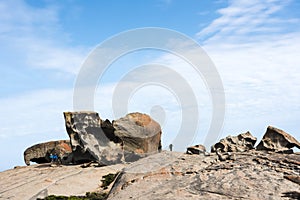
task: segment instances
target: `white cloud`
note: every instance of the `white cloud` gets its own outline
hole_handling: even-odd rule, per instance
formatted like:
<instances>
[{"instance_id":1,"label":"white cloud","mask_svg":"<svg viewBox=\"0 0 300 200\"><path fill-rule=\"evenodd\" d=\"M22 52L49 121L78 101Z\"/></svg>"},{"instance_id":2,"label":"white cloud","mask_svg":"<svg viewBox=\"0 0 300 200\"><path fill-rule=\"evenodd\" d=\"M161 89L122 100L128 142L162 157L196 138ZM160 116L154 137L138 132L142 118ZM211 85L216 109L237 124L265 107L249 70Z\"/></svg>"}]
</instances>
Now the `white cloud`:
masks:
<instances>
[{"instance_id":1,"label":"white cloud","mask_svg":"<svg viewBox=\"0 0 300 200\"><path fill-rule=\"evenodd\" d=\"M62 112L66 110L72 110L72 90L40 90L24 94L20 94L13 97L3 98L0 99L0 108L3 113L7 114L0 117L2 125L0 129L0 137L5 139L11 137L26 137L26 135L36 135L38 139L40 134L41 135L47 134L49 138L54 138L60 135L63 136L65 135L60 132L64 132L64 125L62 119Z\"/></svg>"},{"instance_id":2,"label":"white cloud","mask_svg":"<svg viewBox=\"0 0 300 200\"><path fill-rule=\"evenodd\" d=\"M31 6L20 0L21 1L0 1L0 39L1 47L0 51L3 53L14 55L18 60L23 59L23 63L28 67L33 67L45 69L53 69L70 73L76 74L84 57L87 53L87 49L82 47L68 47L69 38L63 31L59 21L59 7L54 5L50 5L44 8L31 7ZM7 65L14 65L14 60L9 60Z\"/></svg>"},{"instance_id":3,"label":"white cloud","mask_svg":"<svg viewBox=\"0 0 300 200\"><path fill-rule=\"evenodd\" d=\"M226 114L223 136L249 130L257 137L263 134L267 125L275 125L293 134L297 139L300 135L295 131L299 130L300 102L300 80L299 62L300 36L299 32L284 32L284 28L288 25L299 24L299 18L283 19L273 14L285 7L288 1L272 1L230 1L229 6L218 11L221 16L197 34L200 39L204 38L204 48L215 64L223 80L226 97ZM86 49L78 47L72 48L60 41L69 40L64 35L56 37L61 32L57 14L58 7L32 8L21 1L0 2L0 41L4 50L17 49L18 57L24 54L28 65L43 69L53 69L70 73L76 73ZM0 117L1 122L0 133L1 142L11 144L16 137L15 148L25 147L44 140L67 138L62 112L66 110L72 110L73 93L71 89L62 90L40 90L0 99L0 111L5 114ZM120 79L132 69L132 64L144 64L151 63L162 64L176 71L192 89L196 97L199 111L199 128L194 143L203 143L203 133L207 133L211 117L211 107L210 97L202 78L187 62L176 56L169 54L161 54L154 59L146 52L148 56L146 61L137 56L138 62L128 62L121 59L109 67L109 78L120 74ZM151 114L151 108L158 108L159 113L165 115L163 142L165 146L174 139L181 123L181 108L174 94L167 88L160 85L145 85L132 93L128 101L128 110L144 112ZM115 86L118 80L111 80L101 84L95 95L95 110L99 112L102 118L115 119L112 100L115 92ZM156 80L166 80L175 78L162 71L152 71L148 69L142 74L135 74L138 78L129 80L142 82L155 74L159 74ZM18 12L8 13L13 8ZM165 114L160 110L158 106L163 107ZM113 69L114 65L119 68ZM127 82L128 86L133 83Z\"/></svg>"},{"instance_id":4,"label":"white cloud","mask_svg":"<svg viewBox=\"0 0 300 200\"><path fill-rule=\"evenodd\" d=\"M58 46L54 43L34 38L30 38L26 39L20 39L19 44L30 44L26 47L27 53L27 64L36 68L49 69L54 69L60 71L64 71L76 75L78 72L86 54L86 50L82 48L74 48Z\"/></svg>"},{"instance_id":5,"label":"white cloud","mask_svg":"<svg viewBox=\"0 0 300 200\"><path fill-rule=\"evenodd\" d=\"M23 158L23 153L25 149L35 144L52 140L67 139L69 138L65 129L63 114L63 111L72 111L72 90L43 90L33 91L29 93L19 94L12 97L2 98L0 100L0 109L2 114L0 117L1 124L0 131L1 151L0 158L4 162L0 167L0 171L10 168L17 165L24 165Z\"/></svg>"},{"instance_id":6,"label":"white cloud","mask_svg":"<svg viewBox=\"0 0 300 200\"><path fill-rule=\"evenodd\" d=\"M255 135L259 137L263 135L266 125L274 125L284 129L290 130L296 138L300 136L297 132L300 110L298 103L300 100L300 85L298 84L300 77L299 63L300 35L299 26L300 18L284 18L276 12L283 10L292 1L274 1L230 1L229 6L218 11L221 16L216 19L208 26L199 32L197 36L203 43L205 49L216 65L223 80L225 90L227 106L227 112L224 130L224 136L230 133L235 134L240 130L253 130Z\"/></svg>"},{"instance_id":7,"label":"white cloud","mask_svg":"<svg viewBox=\"0 0 300 200\"><path fill-rule=\"evenodd\" d=\"M285 8L291 1L270 0L262 1L257 0L251 1L241 0L243 1L231 0L228 7L220 9L217 11L221 16L214 20L210 25L206 27L197 34L197 36L200 40L205 41L205 45L212 42L218 42L225 39L229 42L238 44L246 40L250 41L256 39L258 35L270 35L278 33L285 31L286 26L294 26L293 29L297 29L296 25L300 22L298 18L285 19L279 16L275 15L277 12ZM253 34L249 39L249 34Z\"/></svg>"},{"instance_id":8,"label":"white cloud","mask_svg":"<svg viewBox=\"0 0 300 200\"><path fill-rule=\"evenodd\" d=\"M120 59L109 67L109 71L114 72L117 67L119 75L114 81L116 84L104 95L96 95L96 102L101 102L96 108L100 113L107 113L111 116L116 113L112 113L113 109L122 110L127 107L129 112L139 111L151 114L152 109L159 108L159 112L163 112L165 116L162 124L163 128L163 146L166 147L171 143L178 134L182 124L186 138L191 137L189 141L191 146L194 135L198 141L203 141L207 133L211 117L211 112L212 106L210 100L210 96L205 84L204 80L201 74L196 70L186 61L175 55L162 53L158 54L146 51L144 55L139 51L132 58L130 54ZM176 150L184 151L187 145L184 141L183 144L173 144ZM127 109L123 113L116 112L117 116L112 117L113 119L126 115ZM98 92L106 91L107 87L98 87ZM197 119L198 126L198 130L193 130L194 123ZM190 114L182 119L182 112ZM197 108L199 116L194 116ZM124 62L129 60L134 60L137 62ZM122 86L119 88L115 87L118 83ZM195 95L196 104L192 101ZM119 101L111 101L114 97ZM104 112L102 106L106 107L106 112ZM128 64L135 67L128 68ZM196 55L189 55L190 58ZM145 56L147 59L140 59ZM153 57L148 55L156 55Z\"/></svg>"},{"instance_id":9,"label":"white cloud","mask_svg":"<svg viewBox=\"0 0 300 200\"><path fill-rule=\"evenodd\" d=\"M1 160L5 161L1 168L4 169L17 164L23 164L21 159L24 149L38 142L68 138L64 128L63 111L68 110L72 110L72 89L43 89L43 87L60 87L52 80L63 79L62 83L68 83L70 77L76 74L87 51L85 47L72 47L69 45L70 39L64 32L60 23L59 14L60 8L53 4L45 4L45 7L32 7L27 2L20 0L12 1L0 1L0 49L1 65L0 70L3 77L1 82L6 88L2 91L0 100L1 120L0 134L1 146L1 152L6 152L0 154ZM14 150L7 154L7 149L13 147ZM63 73L63 77L53 77L61 74ZM52 75L45 76L48 72ZM68 86L64 86L60 88L65 88ZM32 88L38 88L36 91Z\"/></svg>"}]
</instances>

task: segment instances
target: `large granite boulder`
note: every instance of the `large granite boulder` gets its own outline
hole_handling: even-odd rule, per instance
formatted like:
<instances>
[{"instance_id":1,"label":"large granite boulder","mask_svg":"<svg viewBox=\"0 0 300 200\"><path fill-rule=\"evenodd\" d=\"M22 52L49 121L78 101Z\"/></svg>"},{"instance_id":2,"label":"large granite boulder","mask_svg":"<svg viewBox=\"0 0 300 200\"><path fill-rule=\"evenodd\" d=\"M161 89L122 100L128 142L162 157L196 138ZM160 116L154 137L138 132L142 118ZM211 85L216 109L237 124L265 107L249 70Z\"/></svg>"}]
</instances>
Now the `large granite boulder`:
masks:
<instances>
[{"instance_id":1,"label":"large granite boulder","mask_svg":"<svg viewBox=\"0 0 300 200\"><path fill-rule=\"evenodd\" d=\"M211 147L211 152L242 152L247 151L253 149L256 142L257 138L253 136L252 135L250 132L246 132L246 133L239 134L238 136L229 136L223 139L222 139L217 143Z\"/></svg>"},{"instance_id":2,"label":"large granite boulder","mask_svg":"<svg viewBox=\"0 0 300 200\"><path fill-rule=\"evenodd\" d=\"M277 152L280 151L285 152L289 151L292 152L292 149L290 148L296 147L300 149L300 144L294 137L280 129L270 126L269 126L266 131L265 136L264 134L263 138L256 148L256 150L262 150L273 151Z\"/></svg>"},{"instance_id":3,"label":"large granite boulder","mask_svg":"<svg viewBox=\"0 0 300 200\"><path fill-rule=\"evenodd\" d=\"M50 156L50 154L56 154L63 164L69 162L69 156L70 158L72 152L70 144L71 143L67 140L59 140L57 141L53 141L37 144L32 146L28 148L24 151L24 160L26 164L26 165L30 165L30 160L31 162L42 163L47 163L51 161Z\"/></svg>"},{"instance_id":4,"label":"large granite boulder","mask_svg":"<svg viewBox=\"0 0 300 200\"><path fill-rule=\"evenodd\" d=\"M124 117L117 120L114 120L112 124L114 129L114 134L120 138L121 138L124 144L124 150L128 152L134 152L140 154L150 153L157 152L161 150L161 134L162 134L160 125L149 116L145 114L137 113L130 113Z\"/></svg>"},{"instance_id":5,"label":"large granite boulder","mask_svg":"<svg viewBox=\"0 0 300 200\"><path fill-rule=\"evenodd\" d=\"M103 165L109 165L124 162L129 162L134 161L151 153L158 152L161 148L161 130L160 125L149 117L148 115L139 113L132 113L127 115L123 118L113 121L112 123L108 120L102 121L97 112L65 112L64 115L66 124L66 128L69 135L73 152L73 163L78 163L90 161L95 161Z\"/></svg>"}]
</instances>

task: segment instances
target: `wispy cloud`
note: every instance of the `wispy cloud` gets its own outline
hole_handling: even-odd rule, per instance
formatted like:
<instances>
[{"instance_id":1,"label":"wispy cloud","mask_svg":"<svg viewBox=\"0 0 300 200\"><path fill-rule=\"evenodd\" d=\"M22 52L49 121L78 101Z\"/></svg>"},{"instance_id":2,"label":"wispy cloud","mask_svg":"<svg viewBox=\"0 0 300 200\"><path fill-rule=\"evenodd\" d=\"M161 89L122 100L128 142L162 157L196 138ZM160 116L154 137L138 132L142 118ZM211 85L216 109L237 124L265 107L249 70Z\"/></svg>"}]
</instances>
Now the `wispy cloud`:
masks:
<instances>
[{"instance_id":1,"label":"wispy cloud","mask_svg":"<svg viewBox=\"0 0 300 200\"><path fill-rule=\"evenodd\" d=\"M63 31L59 21L59 7L55 5L48 5L47 7L41 8L33 7L22 1L0 1L0 39L1 47L0 51L7 54L10 53L19 60L23 58L22 63L30 67L46 69L53 69L70 73L76 74L84 57L87 53L87 49L83 47L72 47L68 46L69 38ZM7 61L7 65L15 65L14 60Z\"/></svg>"},{"instance_id":2,"label":"wispy cloud","mask_svg":"<svg viewBox=\"0 0 300 200\"><path fill-rule=\"evenodd\" d=\"M54 138L58 136L65 136L60 132L65 132L63 123L62 112L66 110L72 109L72 90L40 90L29 93L16 95L13 97L9 97L0 99L0 105L1 112L9 114L8 116L4 115L0 117L0 120L3 125L0 129L0 138L7 138L20 137L28 135L36 135L37 138L46 133L47 133L49 138Z\"/></svg>"},{"instance_id":3,"label":"wispy cloud","mask_svg":"<svg viewBox=\"0 0 300 200\"><path fill-rule=\"evenodd\" d=\"M110 114L111 119L119 118L125 115L127 110L130 112L136 112L136 111L153 114L154 119L160 122L163 128L163 146L166 147L171 143L179 132L182 127L187 135L187 136L194 135L203 140L208 130L211 117L211 106L209 93L200 73L195 70L191 65L181 58L172 54L159 53L151 51L141 52L121 58L116 62L110 66L110 70L118 69L118 73L122 72L116 79L114 84L108 89L107 84L101 84L97 91L100 93L109 89L105 95L96 95L96 102L101 102L101 105L97 104L96 109L101 113ZM191 125L195 120L199 121L198 130L192 130ZM187 144L179 144L175 144L177 150L184 150ZM119 112L112 113L113 109L117 112L120 106L126 112L118 115ZM164 112L158 114L151 110L160 107L159 112ZM199 112L199 116L192 115L197 108ZM116 102L112 101L117 95L120 100ZM191 114L182 118L182 112ZM190 102L195 97L196 105ZM163 114L165 116L163 120L160 118ZM119 84L119 88L114 87ZM117 113L117 117L112 115ZM133 70L132 65L135 66ZM190 142L192 144L192 138Z\"/></svg>"},{"instance_id":4,"label":"wispy cloud","mask_svg":"<svg viewBox=\"0 0 300 200\"><path fill-rule=\"evenodd\" d=\"M72 110L72 90L58 90L49 89L45 90L39 90L24 94L18 94L13 97L1 98L0 101L0 109L2 114L0 118L1 124L0 131L1 151L0 158L5 161L0 165L0 171L10 168L17 165L23 165L23 154L24 150L32 145L42 142L61 139L67 139L68 137L65 129L63 116L62 112L68 110ZM12 149L8 153L7 149Z\"/></svg>"},{"instance_id":5,"label":"wispy cloud","mask_svg":"<svg viewBox=\"0 0 300 200\"><path fill-rule=\"evenodd\" d=\"M297 134L297 121L299 120L300 108L297 102L300 102L300 87L297 83L300 77L299 64L300 66L298 49L300 48L300 31L299 27L300 21L300 17L287 17L282 14L287 12L287 7L294 1L280 1L276 0L260 1L240 1L234 0L229 2L229 6L216 11L221 15L208 26L200 31L196 36L202 42L203 46L216 65L223 80L225 90L227 106L227 115L224 130L225 135L233 132L239 128L247 127L258 134L262 135L266 126L271 124L288 129Z\"/></svg>"},{"instance_id":6,"label":"wispy cloud","mask_svg":"<svg viewBox=\"0 0 300 200\"><path fill-rule=\"evenodd\" d=\"M68 35L64 31L60 21L60 7L54 4L48 3L41 7L34 7L28 4L28 2L20 0L14 0L12 1L0 1L0 57L1 61L0 72L2 77L0 81L1 87L0 109L2 114L0 120L2 125L0 129L0 138L2 150L14 146L14 150L8 154L4 153L0 154L2 160L6 161L0 168L5 169L17 164L22 164L22 153L25 148L35 143L48 140L66 138L62 111L67 110L72 110L72 89L64 89L71 85L71 77L74 78L88 49L84 47L72 46ZM59 85L63 83L67 85Z\"/></svg>"},{"instance_id":7,"label":"wispy cloud","mask_svg":"<svg viewBox=\"0 0 300 200\"><path fill-rule=\"evenodd\" d=\"M197 36L201 41L205 41L205 44L215 41L222 40L226 37L226 41L230 41L232 43L240 43L244 40L250 41L258 38L259 35L263 36L272 35L280 33L285 32L287 26L294 26L293 29L297 29L299 22L299 18L286 18L282 16L275 15L280 11L288 6L291 0L287 1L274 0L258 1L260 0L250 1L243 0L241 1L233 0L229 2L228 7L220 9L216 12L221 15L216 19L208 26L201 30L197 35ZM287 29L290 30L291 28Z\"/></svg>"}]
</instances>

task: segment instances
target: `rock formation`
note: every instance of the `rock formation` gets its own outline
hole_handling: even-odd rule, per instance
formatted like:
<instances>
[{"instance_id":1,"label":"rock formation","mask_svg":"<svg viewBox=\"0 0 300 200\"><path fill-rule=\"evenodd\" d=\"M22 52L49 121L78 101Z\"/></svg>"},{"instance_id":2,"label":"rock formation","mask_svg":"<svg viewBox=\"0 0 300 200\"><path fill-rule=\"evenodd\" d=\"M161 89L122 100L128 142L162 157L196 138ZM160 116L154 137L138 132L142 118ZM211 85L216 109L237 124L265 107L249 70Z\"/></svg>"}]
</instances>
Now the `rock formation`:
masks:
<instances>
[{"instance_id":1,"label":"rock formation","mask_svg":"<svg viewBox=\"0 0 300 200\"><path fill-rule=\"evenodd\" d=\"M255 138L257 137L252 136L250 132L246 132L246 133L239 134L238 136L229 136L224 139L221 139L219 142L212 146L211 151L212 152L242 152L247 151L253 149L257 139Z\"/></svg>"},{"instance_id":2,"label":"rock formation","mask_svg":"<svg viewBox=\"0 0 300 200\"><path fill-rule=\"evenodd\" d=\"M162 151L161 153L148 156L128 165L121 164L104 167L93 167L83 168L78 165L70 166L51 167L46 164L35 165L24 167L20 167L0 173L0 199L11 199L11 200L44 198L49 195L83 195L87 192L102 191L99 187L103 176L111 173L115 174L120 171L120 173L110 191L108 200L135 199L145 200L152 199L201 199L205 200L234 199L244 199L255 200L260 199L287 200L300 199L300 193L299 177L300 169L300 154L281 154L273 152L261 151L257 151L253 149L245 152L235 152L236 156L236 160L218 161L216 153L205 155L201 154L198 156L176 152Z\"/></svg>"},{"instance_id":3,"label":"rock formation","mask_svg":"<svg viewBox=\"0 0 300 200\"><path fill-rule=\"evenodd\" d=\"M96 161L103 165L109 165L121 162L123 157L122 141L111 132L109 131L104 132L101 126L103 124L108 127L108 122L103 123L99 116L97 112L64 112L64 116L66 125L67 132L69 136L73 152L73 163L80 163L90 161Z\"/></svg>"},{"instance_id":4,"label":"rock formation","mask_svg":"<svg viewBox=\"0 0 300 200\"><path fill-rule=\"evenodd\" d=\"M261 143L263 150L267 147L272 150L262 151L260 146L257 150L253 148L256 140L249 132L223 139L213 146L214 152L203 154L203 146L195 145L192 149L199 150L199 155L190 155L183 153L167 151L147 156L135 162L99 167L92 164L81 166L77 165L69 166L52 167L48 164L42 164L24 167L20 167L0 173L0 199L31 199L44 198L49 195L82 195L86 192L97 192L102 193L108 192L107 200L136 199L144 200L153 199L202 199L207 200L230 199L247 199L251 200L264 199L285 200L300 199L300 153L292 153L288 154L278 153L295 146L299 146L297 140L290 135L278 129L269 127ZM101 127L109 141L118 144L125 148L126 142L122 142L126 135L115 136L114 122L102 121L96 113L82 113L79 117L83 123L79 124L70 114L65 115L68 125L75 133L70 135L78 145L74 145L75 149L83 150L85 147L81 140L88 141L87 138L92 138L94 127ZM32 154L36 158L46 159L45 155L55 149L65 143L56 141L51 144L40 144L26 149L25 161L30 160ZM148 145L140 146L129 143L127 151L135 151L139 146L145 154L150 149ZM102 177L111 177L116 174L116 179L103 187L99 187L99 183L108 182ZM135 120L140 117L133 117L138 125L145 125L147 120ZM35 151L44 151L43 155L33 152ZM85 134L80 135L83 128ZM158 150L160 143L156 143ZM154 152L158 151L154 145ZM86 154L91 155L87 149Z\"/></svg>"},{"instance_id":5,"label":"rock formation","mask_svg":"<svg viewBox=\"0 0 300 200\"><path fill-rule=\"evenodd\" d=\"M72 152L70 145L70 142L67 140L61 140L57 141L53 141L37 144L32 146L28 148L24 151L24 160L26 164L26 165L30 165L30 160L31 162L42 163L46 163L51 161L49 157L51 153L54 154L58 155L58 156L62 163L65 163L69 161L69 157Z\"/></svg>"},{"instance_id":6,"label":"rock formation","mask_svg":"<svg viewBox=\"0 0 300 200\"><path fill-rule=\"evenodd\" d=\"M126 154L126 160L130 161L134 161L136 156L148 154L155 153L161 150L161 134L162 134L160 125L149 116L145 114L137 113L130 113L124 117L117 120L114 120L112 124L114 129L114 134L122 140L124 146L124 150Z\"/></svg>"},{"instance_id":7,"label":"rock formation","mask_svg":"<svg viewBox=\"0 0 300 200\"><path fill-rule=\"evenodd\" d=\"M150 153L158 152L161 147L161 130L160 125L149 117L148 115L139 113L132 113L127 115L123 118L113 121L112 123L108 120L102 121L97 112L65 112L64 115L66 124L66 128L70 138L73 152L73 162L77 163L89 161L95 161L103 165L109 165L124 162L132 162Z\"/></svg>"},{"instance_id":8,"label":"rock formation","mask_svg":"<svg viewBox=\"0 0 300 200\"><path fill-rule=\"evenodd\" d=\"M199 154L197 155L201 154L205 154L206 153L206 149L204 145L198 144L200 145L195 145L187 148L186 154Z\"/></svg>"},{"instance_id":9,"label":"rock formation","mask_svg":"<svg viewBox=\"0 0 300 200\"><path fill-rule=\"evenodd\" d=\"M290 148L296 147L300 149L300 144L294 137L280 129L270 126L269 126L262 140L258 145L256 148L258 150L263 150L279 152L288 152L292 153L294 151Z\"/></svg>"},{"instance_id":10,"label":"rock formation","mask_svg":"<svg viewBox=\"0 0 300 200\"><path fill-rule=\"evenodd\" d=\"M50 195L59 195L70 196L74 195L78 196L82 196L86 194L86 192L93 192L98 190L101 183L102 177L110 173L116 173L126 166L123 164L119 164L110 166L83 168L79 165L61 165L58 167L52 167L48 164L37 164L24 167L24 166L2 172L0 172L0 200L36 200L39 198L44 198ZM58 199L66 199L64 198L55 198ZM75 199L74 197L69 199Z\"/></svg>"}]
</instances>

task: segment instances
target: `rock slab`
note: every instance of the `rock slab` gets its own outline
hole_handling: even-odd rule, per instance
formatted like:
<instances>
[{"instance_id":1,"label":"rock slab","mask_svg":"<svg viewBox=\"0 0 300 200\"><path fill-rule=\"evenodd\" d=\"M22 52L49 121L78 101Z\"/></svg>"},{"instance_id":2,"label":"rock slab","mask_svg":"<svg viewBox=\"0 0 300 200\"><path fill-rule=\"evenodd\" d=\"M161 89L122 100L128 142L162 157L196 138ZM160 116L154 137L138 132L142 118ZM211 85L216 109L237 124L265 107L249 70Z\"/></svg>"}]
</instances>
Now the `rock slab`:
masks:
<instances>
[{"instance_id":1,"label":"rock slab","mask_svg":"<svg viewBox=\"0 0 300 200\"><path fill-rule=\"evenodd\" d=\"M101 184L102 176L112 173L116 173L126 166L121 164L103 167L95 167L83 168L79 165L70 165L66 166L62 165L55 167L51 167L50 164L36 164L30 166L20 167L2 172L0 172L0 199L7 200L7 199L14 200L35 200L38 198L44 198L49 195L68 196L76 195L80 196L85 195L86 192L93 192L98 191Z\"/></svg>"},{"instance_id":2,"label":"rock slab","mask_svg":"<svg viewBox=\"0 0 300 200\"><path fill-rule=\"evenodd\" d=\"M249 150L245 152L236 152L236 160L217 161L217 154L212 154L208 156L180 154L175 152L164 152L147 157L135 162L123 169L111 190L108 200L138 199L141 200L157 200L166 199L170 200L181 199L185 200L196 199L212 200L227 199L246 199L250 200L265 199L281 200L300 199L300 187L296 180L299 176L300 168L300 154L291 154L287 156L283 154L262 152L262 151Z\"/></svg>"},{"instance_id":3,"label":"rock slab","mask_svg":"<svg viewBox=\"0 0 300 200\"><path fill-rule=\"evenodd\" d=\"M296 147L299 149L300 149L300 144L294 137L280 129L270 126L269 126L266 131L265 135L264 135L262 140L255 149L259 150L276 151L274 152L280 151L285 152L291 150L291 152L292 152L291 148Z\"/></svg>"}]
</instances>

